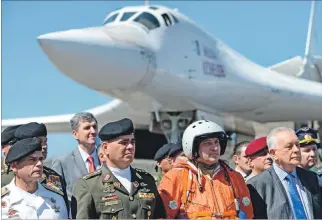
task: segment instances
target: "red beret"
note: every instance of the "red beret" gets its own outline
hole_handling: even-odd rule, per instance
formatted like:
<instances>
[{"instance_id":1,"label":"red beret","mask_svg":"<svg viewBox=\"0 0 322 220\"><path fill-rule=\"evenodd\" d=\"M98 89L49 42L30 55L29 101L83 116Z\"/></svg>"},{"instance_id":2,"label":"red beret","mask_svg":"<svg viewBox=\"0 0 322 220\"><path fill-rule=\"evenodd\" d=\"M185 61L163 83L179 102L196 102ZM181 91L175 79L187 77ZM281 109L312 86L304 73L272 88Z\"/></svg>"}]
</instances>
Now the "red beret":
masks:
<instances>
[{"instance_id":1,"label":"red beret","mask_svg":"<svg viewBox=\"0 0 322 220\"><path fill-rule=\"evenodd\" d=\"M266 137L261 137L259 138L254 140L250 143L248 145L245 151L245 155L248 156L254 155L256 153L266 148L267 146Z\"/></svg>"}]
</instances>

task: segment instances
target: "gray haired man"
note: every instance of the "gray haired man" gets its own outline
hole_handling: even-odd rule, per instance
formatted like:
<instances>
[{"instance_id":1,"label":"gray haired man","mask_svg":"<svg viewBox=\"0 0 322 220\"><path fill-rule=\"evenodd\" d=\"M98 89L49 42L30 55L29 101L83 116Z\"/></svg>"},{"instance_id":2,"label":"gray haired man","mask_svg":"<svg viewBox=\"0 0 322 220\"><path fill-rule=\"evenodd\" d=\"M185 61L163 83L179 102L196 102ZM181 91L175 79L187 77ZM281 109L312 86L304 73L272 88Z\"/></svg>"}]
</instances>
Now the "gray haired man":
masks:
<instances>
[{"instance_id":1,"label":"gray haired man","mask_svg":"<svg viewBox=\"0 0 322 220\"><path fill-rule=\"evenodd\" d=\"M97 135L97 121L95 117L90 113L86 112L82 112L74 115L70 122L72 130L72 136L76 139L78 146L72 152L57 158L53 160L52 168L64 178L66 182L67 187L67 192L69 200L71 199L74 184L78 178L82 177L90 173L95 171L100 165L100 164L95 144Z\"/></svg>"}]
</instances>

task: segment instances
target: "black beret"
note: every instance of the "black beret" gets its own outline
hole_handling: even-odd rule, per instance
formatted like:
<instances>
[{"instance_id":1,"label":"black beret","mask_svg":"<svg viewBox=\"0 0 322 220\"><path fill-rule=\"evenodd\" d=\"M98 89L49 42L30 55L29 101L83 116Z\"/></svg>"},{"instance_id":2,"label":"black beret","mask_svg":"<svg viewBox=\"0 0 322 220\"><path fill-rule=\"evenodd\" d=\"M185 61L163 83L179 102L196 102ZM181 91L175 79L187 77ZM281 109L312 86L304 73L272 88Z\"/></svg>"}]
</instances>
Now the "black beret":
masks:
<instances>
[{"instance_id":1,"label":"black beret","mask_svg":"<svg viewBox=\"0 0 322 220\"><path fill-rule=\"evenodd\" d=\"M41 151L42 149L41 143L40 139L36 138L28 138L21 140L12 145L6 157L5 162L7 164L16 161L33 153L36 151Z\"/></svg>"},{"instance_id":2,"label":"black beret","mask_svg":"<svg viewBox=\"0 0 322 220\"><path fill-rule=\"evenodd\" d=\"M17 125L15 126L10 126L3 130L3 132L1 134L1 145L5 145L10 143L8 142L11 142L15 140L15 131L18 130L16 129L22 125Z\"/></svg>"},{"instance_id":3,"label":"black beret","mask_svg":"<svg viewBox=\"0 0 322 220\"><path fill-rule=\"evenodd\" d=\"M120 136L125 135L129 135L134 133L134 129L132 121L129 119L126 118L118 121L108 123L101 128L99 132L99 138L103 141L107 141Z\"/></svg>"},{"instance_id":4,"label":"black beret","mask_svg":"<svg viewBox=\"0 0 322 220\"><path fill-rule=\"evenodd\" d=\"M47 130L45 125L41 123L42 124L40 124L36 122L32 122L27 124L22 125L17 129L15 133L15 137L19 140L21 140L27 138L45 136L47 136Z\"/></svg>"},{"instance_id":5,"label":"black beret","mask_svg":"<svg viewBox=\"0 0 322 220\"><path fill-rule=\"evenodd\" d=\"M154 160L157 161L158 161L165 158L168 154L172 147L172 144L170 143L168 144L166 144L161 147L156 153L154 157Z\"/></svg>"},{"instance_id":6,"label":"black beret","mask_svg":"<svg viewBox=\"0 0 322 220\"><path fill-rule=\"evenodd\" d=\"M168 154L170 158L171 157L175 156L175 154L181 151L183 151L183 149L181 145L179 144L172 144L171 150L170 150Z\"/></svg>"},{"instance_id":7,"label":"black beret","mask_svg":"<svg viewBox=\"0 0 322 220\"><path fill-rule=\"evenodd\" d=\"M296 131L296 134L299 140L300 146L303 147L312 144L316 144L317 146L318 141L317 132L316 132L312 129L307 127L303 127Z\"/></svg>"}]
</instances>

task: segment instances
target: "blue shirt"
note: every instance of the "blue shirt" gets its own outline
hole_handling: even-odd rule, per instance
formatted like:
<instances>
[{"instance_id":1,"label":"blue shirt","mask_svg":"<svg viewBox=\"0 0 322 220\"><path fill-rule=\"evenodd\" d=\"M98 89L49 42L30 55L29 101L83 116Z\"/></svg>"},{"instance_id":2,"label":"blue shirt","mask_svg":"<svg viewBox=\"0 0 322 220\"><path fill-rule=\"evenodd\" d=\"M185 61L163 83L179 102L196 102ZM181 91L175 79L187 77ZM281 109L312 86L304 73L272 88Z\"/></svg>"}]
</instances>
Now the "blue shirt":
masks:
<instances>
[{"instance_id":1,"label":"blue shirt","mask_svg":"<svg viewBox=\"0 0 322 220\"><path fill-rule=\"evenodd\" d=\"M296 169L294 169L291 174L295 177L295 184L301 200L303 204L305 210L306 216L308 216L309 219L314 219L313 214L313 210L311 209L307 194L298 177L296 171ZM285 178L288 174L287 172L282 169L275 163L273 163L273 167L275 172L279 178L287 194L289 203L293 211L293 206L290 196L288 189L288 183L286 179ZM294 210L293 212L293 216L294 214Z\"/></svg>"}]
</instances>

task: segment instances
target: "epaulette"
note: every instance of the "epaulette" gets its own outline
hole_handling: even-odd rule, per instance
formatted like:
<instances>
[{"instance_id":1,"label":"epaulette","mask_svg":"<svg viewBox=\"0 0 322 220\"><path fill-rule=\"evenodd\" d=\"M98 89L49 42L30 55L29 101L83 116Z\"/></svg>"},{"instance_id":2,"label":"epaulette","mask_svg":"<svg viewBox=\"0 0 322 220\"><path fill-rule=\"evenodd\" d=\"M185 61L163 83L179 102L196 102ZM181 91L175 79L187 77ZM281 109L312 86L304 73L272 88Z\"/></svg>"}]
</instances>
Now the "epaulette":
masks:
<instances>
[{"instance_id":1,"label":"epaulette","mask_svg":"<svg viewBox=\"0 0 322 220\"><path fill-rule=\"evenodd\" d=\"M143 174L151 177L151 179L152 177L154 181L154 177L149 173L145 170L144 169L134 168L135 170L136 171L141 174Z\"/></svg>"},{"instance_id":2,"label":"epaulette","mask_svg":"<svg viewBox=\"0 0 322 220\"><path fill-rule=\"evenodd\" d=\"M6 187L5 186L1 188L1 198L10 193L10 190Z\"/></svg>"},{"instance_id":3,"label":"epaulette","mask_svg":"<svg viewBox=\"0 0 322 220\"><path fill-rule=\"evenodd\" d=\"M55 171L52 169L45 166L43 166L43 168L44 172L48 175L53 174L59 176L59 174Z\"/></svg>"},{"instance_id":4,"label":"epaulette","mask_svg":"<svg viewBox=\"0 0 322 220\"><path fill-rule=\"evenodd\" d=\"M93 172L88 174L89 175L83 176L83 179L86 180L95 176L100 175L101 175L102 171L101 169L97 169L97 170Z\"/></svg>"},{"instance_id":5,"label":"epaulette","mask_svg":"<svg viewBox=\"0 0 322 220\"><path fill-rule=\"evenodd\" d=\"M42 183L41 185L48 190L56 193L62 196L64 196L64 193L58 188L53 185L49 185L45 183Z\"/></svg>"}]
</instances>

